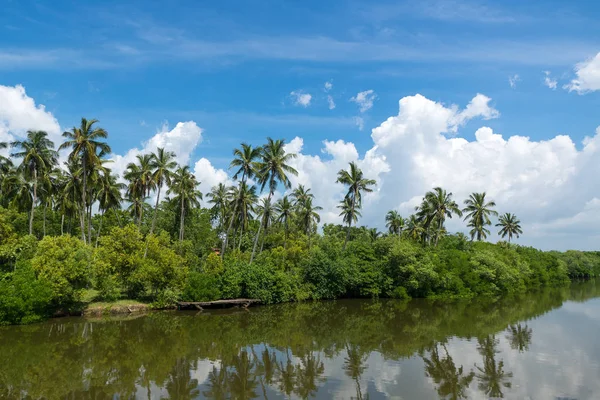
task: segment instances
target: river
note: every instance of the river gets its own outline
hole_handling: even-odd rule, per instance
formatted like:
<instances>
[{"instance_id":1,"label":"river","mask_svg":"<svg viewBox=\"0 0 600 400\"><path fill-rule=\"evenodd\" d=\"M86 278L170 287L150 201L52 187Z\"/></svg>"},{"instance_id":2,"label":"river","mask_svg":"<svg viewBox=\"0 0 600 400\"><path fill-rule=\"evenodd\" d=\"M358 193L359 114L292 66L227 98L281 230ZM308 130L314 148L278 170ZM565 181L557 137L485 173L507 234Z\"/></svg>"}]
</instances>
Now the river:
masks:
<instances>
[{"instance_id":1,"label":"river","mask_svg":"<svg viewBox=\"0 0 600 400\"><path fill-rule=\"evenodd\" d=\"M0 328L0 398L91 399L126 399L264 398L427 399L600 399L600 297L600 282L591 281L556 290L547 290L502 300L437 301L347 300L254 307L249 310L224 310L205 312L157 312L146 315L104 319L64 318L33 325Z\"/></svg>"}]
</instances>

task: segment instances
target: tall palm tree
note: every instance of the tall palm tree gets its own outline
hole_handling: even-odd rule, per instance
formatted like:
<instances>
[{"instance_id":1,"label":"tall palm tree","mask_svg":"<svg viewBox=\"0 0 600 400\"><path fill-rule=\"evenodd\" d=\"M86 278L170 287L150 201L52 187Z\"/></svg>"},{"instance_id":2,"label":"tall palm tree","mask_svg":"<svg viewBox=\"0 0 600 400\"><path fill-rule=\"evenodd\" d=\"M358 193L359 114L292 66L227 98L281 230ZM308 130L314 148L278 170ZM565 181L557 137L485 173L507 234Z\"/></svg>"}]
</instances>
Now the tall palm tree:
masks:
<instances>
[{"instance_id":1,"label":"tall palm tree","mask_svg":"<svg viewBox=\"0 0 600 400\"><path fill-rule=\"evenodd\" d=\"M395 210L390 210L386 215L386 226L388 229L390 234L394 234L400 236L406 222L402 216Z\"/></svg>"},{"instance_id":2,"label":"tall palm tree","mask_svg":"<svg viewBox=\"0 0 600 400\"><path fill-rule=\"evenodd\" d=\"M230 197L233 199L234 204L233 209L237 210L234 219L237 223L236 229L240 229L240 240L238 244L238 248L241 248L241 240L244 231L248 229L248 224L252 217L252 213L255 212L255 206L258 201L258 196L256 193L256 189L254 186L250 186L245 182L238 187L233 187Z\"/></svg>"},{"instance_id":3,"label":"tall palm tree","mask_svg":"<svg viewBox=\"0 0 600 400\"><path fill-rule=\"evenodd\" d=\"M15 141L11 143L11 147L19 150L11 155L15 158L23 158L19 168L27 179L31 179L33 184L33 191L29 224L29 233L31 236L33 229L33 222L34 212L37 201L37 192L40 176L45 175L50 172L57 161L58 154L54 149L54 143L47 138L47 133L43 131L27 131L27 140L21 141Z\"/></svg>"},{"instance_id":4,"label":"tall palm tree","mask_svg":"<svg viewBox=\"0 0 600 400\"><path fill-rule=\"evenodd\" d=\"M97 248L100 236L104 214L111 209L114 210L120 208L122 200L122 191L125 190L126 185L122 183L117 182L118 176L110 174L110 171L106 170L102 176L100 182L100 186L98 194L99 208L101 216L99 227L96 237L96 246Z\"/></svg>"},{"instance_id":5,"label":"tall palm tree","mask_svg":"<svg viewBox=\"0 0 600 400\"><path fill-rule=\"evenodd\" d=\"M208 203L212 204L211 211L214 217L218 218L218 228L219 232L223 232L225 222L227 215L228 209L228 205L231 201L230 197L230 189L224 183L220 183L217 185L212 187L211 190L207 195L209 199Z\"/></svg>"},{"instance_id":6,"label":"tall palm tree","mask_svg":"<svg viewBox=\"0 0 600 400\"><path fill-rule=\"evenodd\" d=\"M175 159L176 155L174 152L165 151L165 148L157 148L157 152L151 154L150 167L152 170L152 177L153 185L156 189L157 195L150 232L152 234L155 227L157 215L157 211L160 200L161 189L164 184L170 184L173 171L177 166Z\"/></svg>"},{"instance_id":7,"label":"tall palm tree","mask_svg":"<svg viewBox=\"0 0 600 400\"><path fill-rule=\"evenodd\" d=\"M110 146L102 140L108 138L108 133L102 128L93 126L99 121L95 119L88 120L82 117L80 127L73 127L71 131L64 132L63 136L66 140L60 145L59 150L70 148L72 149L68 159L81 161L82 176L81 205L80 219L82 239L86 242L85 226L86 222L85 210L90 202L87 184L88 178L98 163L98 159L103 157L111 152Z\"/></svg>"},{"instance_id":8,"label":"tall palm tree","mask_svg":"<svg viewBox=\"0 0 600 400\"><path fill-rule=\"evenodd\" d=\"M4 156L0 154L0 183L1 183L4 176L9 171L12 166L12 162L9 158ZM0 142L0 150L7 149L8 147L8 143L6 142ZM1 190L0 188L0 192L1 194Z\"/></svg>"},{"instance_id":9,"label":"tall palm tree","mask_svg":"<svg viewBox=\"0 0 600 400\"><path fill-rule=\"evenodd\" d=\"M172 177L171 184L168 190L168 194L172 193L176 195L174 199L176 201L180 204L180 227L179 240L183 242L184 236L184 223L186 211L194 207L200 207L200 201L202 198L202 194L197 188L200 183L190 170L189 166L179 166Z\"/></svg>"},{"instance_id":10,"label":"tall palm tree","mask_svg":"<svg viewBox=\"0 0 600 400\"><path fill-rule=\"evenodd\" d=\"M416 241L422 238L424 231L423 227L417 216L413 214L407 219L405 234L411 239Z\"/></svg>"},{"instance_id":11,"label":"tall palm tree","mask_svg":"<svg viewBox=\"0 0 600 400\"><path fill-rule=\"evenodd\" d=\"M340 203L337 207L341 210L339 216L343 217L343 222L348 225L348 228L344 245L345 246L348 240L349 236L349 232L352 222L356 223L361 215L360 211L352 204L352 200L346 196Z\"/></svg>"},{"instance_id":12,"label":"tall palm tree","mask_svg":"<svg viewBox=\"0 0 600 400\"><path fill-rule=\"evenodd\" d=\"M496 206L495 201L486 201L486 192L480 193L472 193L465 202L466 207L462 211L467 214L463 220L470 220L467 226L472 228L470 232L471 240L476 236L478 241L486 239L490 231L484 227L491 225L490 215L498 216L498 213L491 208Z\"/></svg>"},{"instance_id":13,"label":"tall palm tree","mask_svg":"<svg viewBox=\"0 0 600 400\"><path fill-rule=\"evenodd\" d=\"M309 249L311 245L311 239L313 230L321 220L320 216L318 212L322 210L322 207L318 206L313 206L312 196L304 201L304 203L298 211L299 218L305 232L308 237L309 241Z\"/></svg>"},{"instance_id":14,"label":"tall palm tree","mask_svg":"<svg viewBox=\"0 0 600 400\"><path fill-rule=\"evenodd\" d=\"M314 199L314 194L310 193L312 189L308 188L305 188L304 185L298 185L298 187L294 189L290 196L294 201L294 206L302 208L307 201Z\"/></svg>"},{"instance_id":15,"label":"tall palm tree","mask_svg":"<svg viewBox=\"0 0 600 400\"><path fill-rule=\"evenodd\" d=\"M33 185L32 181L26 178L22 172L15 168L11 168L8 172L2 182L2 189L5 198L4 200L7 205L17 208L18 211L24 212L30 210L34 203L32 198L33 192Z\"/></svg>"},{"instance_id":16,"label":"tall palm tree","mask_svg":"<svg viewBox=\"0 0 600 400\"><path fill-rule=\"evenodd\" d=\"M234 157L230 164L230 169L235 168L237 169L233 176L233 180L240 178L240 187L246 183L247 179L252 178L256 175L257 167L257 161L261 155L263 149L259 147L254 147L246 143L242 143L240 148L234 149L233 153ZM237 202L235 202L234 207L221 249L221 256L223 259L227 246L230 232L233 225L237 210L236 208Z\"/></svg>"},{"instance_id":17,"label":"tall palm tree","mask_svg":"<svg viewBox=\"0 0 600 400\"><path fill-rule=\"evenodd\" d=\"M261 192L267 185L269 189L268 199L270 201L276 189L278 184L282 184L287 190L291 187L291 183L287 174L297 175L299 173L288 163L298 156L294 153L287 153L285 150L285 140L274 140L269 137L261 152L261 160L257 163L256 168L258 180L261 186ZM257 245L263 225L262 222L259 226L255 239L252 253L250 263L253 261Z\"/></svg>"},{"instance_id":18,"label":"tall palm tree","mask_svg":"<svg viewBox=\"0 0 600 400\"><path fill-rule=\"evenodd\" d=\"M437 246L440 235L438 234L444 231L444 224L446 217L451 219L453 215L463 216L458 204L452 199L452 194L437 186L433 191L427 192L420 207L417 207L417 217L423 225L426 234L433 226L438 233L435 236L435 246Z\"/></svg>"},{"instance_id":19,"label":"tall palm tree","mask_svg":"<svg viewBox=\"0 0 600 400\"><path fill-rule=\"evenodd\" d=\"M507 236L509 244L514 234L518 238L523 232L520 225L520 221L515 214L505 213L499 217L499 223L494 226L501 227L499 234L503 238Z\"/></svg>"},{"instance_id":20,"label":"tall palm tree","mask_svg":"<svg viewBox=\"0 0 600 400\"><path fill-rule=\"evenodd\" d=\"M260 251L262 252L265 237L268 235L269 228L274 220L275 218L273 205L271 199L266 198L262 198L256 208L256 215L262 225L265 232L262 238L261 243L261 247Z\"/></svg>"},{"instance_id":21,"label":"tall palm tree","mask_svg":"<svg viewBox=\"0 0 600 400\"><path fill-rule=\"evenodd\" d=\"M289 227L289 222L292 217L293 213L293 207L290 201L288 196L285 196L276 202L274 209L277 214L276 221L282 224L284 228L284 248L287 248L287 242Z\"/></svg>"},{"instance_id":22,"label":"tall palm tree","mask_svg":"<svg viewBox=\"0 0 600 400\"><path fill-rule=\"evenodd\" d=\"M376 186L376 180L364 178L362 171L355 162L350 162L348 171L343 169L338 172L337 182L348 186L348 191L345 198L349 199L349 203L353 216L346 221L348 225L346 237L343 248L345 249L349 238L352 221L357 222L356 216L360 216L360 213L355 213L354 210L362 208L362 192L368 193L373 191L372 186Z\"/></svg>"},{"instance_id":23,"label":"tall palm tree","mask_svg":"<svg viewBox=\"0 0 600 400\"><path fill-rule=\"evenodd\" d=\"M139 210L136 216L138 219L138 225L141 226L143 217L143 203L150 193L156 186L153 176L152 163L154 158L149 154L145 154L141 155L136 155L137 163L129 163L126 168L124 178L129 181L127 192L128 196L132 202L139 204Z\"/></svg>"}]
</instances>

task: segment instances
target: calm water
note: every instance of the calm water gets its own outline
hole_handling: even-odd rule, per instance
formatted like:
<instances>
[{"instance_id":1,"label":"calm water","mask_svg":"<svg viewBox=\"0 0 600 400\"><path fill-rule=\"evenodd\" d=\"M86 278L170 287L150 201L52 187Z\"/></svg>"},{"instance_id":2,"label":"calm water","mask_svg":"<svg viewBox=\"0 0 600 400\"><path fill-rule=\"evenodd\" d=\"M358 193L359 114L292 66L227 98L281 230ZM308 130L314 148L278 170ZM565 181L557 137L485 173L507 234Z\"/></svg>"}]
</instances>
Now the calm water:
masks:
<instances>
[{"instance_id":1,"label":"calm water","mask_svg":"<svg viewBox=\"0 0 600 400\"><path fill-rule=\"evenodd\" d=\"M600 298L600 283L588 282L563 290L547 291L502 301L437 302L418 300L408 302L355 300L259 307L244 311L227 310L201 313L156 313L131 319L89 320L79 318L59 319L36 325L0 328L0 398L95 399L123 398L180 399L211 398L316 398L475 399L501 398L518 399L600 399Z\"/></svg>"}]
</instances>

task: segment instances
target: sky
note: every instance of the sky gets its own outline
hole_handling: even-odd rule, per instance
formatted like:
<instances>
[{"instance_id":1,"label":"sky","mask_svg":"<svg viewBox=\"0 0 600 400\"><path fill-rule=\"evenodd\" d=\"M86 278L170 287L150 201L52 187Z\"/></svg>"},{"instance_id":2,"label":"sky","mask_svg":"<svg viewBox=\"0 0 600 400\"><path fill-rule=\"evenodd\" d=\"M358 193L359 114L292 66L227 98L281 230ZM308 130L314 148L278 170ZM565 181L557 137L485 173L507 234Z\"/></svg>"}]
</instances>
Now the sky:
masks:
<instances>
[{"instance_id":1,"label":"sky","mask_svg":"<svg viewBox=\"0 0 600 400\"><path fill-rule=\"evenodd\" d=\"M408 217L425 192L438 185L449 190L460 203L472 192L486 192L501 213L512 212L521 219L524 232L518 243L549 249L597 249L600 241L600 188L596 178L600 169L599 105L600 101L600 5L593 1L490 1L468 0L292 2L286 1L159 2L155 1L54 1L0 0L0 142L22 137L28 129L44 129L59 144L62 132L78 124L81 117L96 118L109 133L114 170L120 174L136 154L161 146L177 152L179 163L191 165L205 193L217 182L230 182L229 164L233 148L245 142L260 146L269 137L286 139L288 150L299 154L293 164L300 174L291 181L311 187L323 209L322 223L341 223L336 206L344 194L344 187L335 183L336 172L356 160L367 177L377 180L377 190L365 198L360 223L384 230L386 210L394 209ZM449 231L466 231L465 223L454 217L447 225ZM494 227L490 240L499 240Z\"/></svg>"}]
</instances>

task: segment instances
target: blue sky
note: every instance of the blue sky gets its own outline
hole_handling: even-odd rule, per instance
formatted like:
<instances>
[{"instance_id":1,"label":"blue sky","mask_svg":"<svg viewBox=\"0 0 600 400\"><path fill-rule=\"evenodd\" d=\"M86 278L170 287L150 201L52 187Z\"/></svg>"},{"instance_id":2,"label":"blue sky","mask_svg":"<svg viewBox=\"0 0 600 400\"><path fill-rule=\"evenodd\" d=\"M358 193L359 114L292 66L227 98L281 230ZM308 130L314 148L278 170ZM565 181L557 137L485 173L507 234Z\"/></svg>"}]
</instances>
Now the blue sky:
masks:
<instances>
[{"instance_id":1,"label":"blue sky","mask_svg":"<svg viewBox=\"0 0 600 400\"><path fill-rule=\"evenodd\" d=\"M566 133L579 151L585 136L592 136L600 123L597 110L600 104L595 81L587 85L584 93L563 88L577 78L577 66L598 54L600 5L593 1L475 1L471 0L291 2L287 1L162 2L154 1L28 1L2 0L0 19L0 86L22 85L36 104L43 104L65 130L83 116L98 119L109 132L114 153L122 154L148 140L168 122L170 129L181 121L194 121L202 130L202 141L192 152L190 164L205 156L215 168L227 168L232 148L242 141L260 144L266 136L303 139L302 153L328 159L336 155L322 152L323 140L352 142L361 158L375 145L370 131L398 112L398 100L418 93L435 103L463 108L480 92L491 99L488 105L499 112L499 117L468 118L453 135L475 142L475 132L484 125L507 138L514 135L526 136L536 143ZM363 112L352 98L370 89L375 96L372 106ZM293 92L312 96L306 106L297 103ZM595 198L594 192L579 200L580 209ZM411 195L393 205L400 209ZM363 130L356 123L357 116L364 120ZM330 110L327 95L337 106ZM327 92L324 86L327 81L333 85Z\"/></svg>"}]
</instances>

